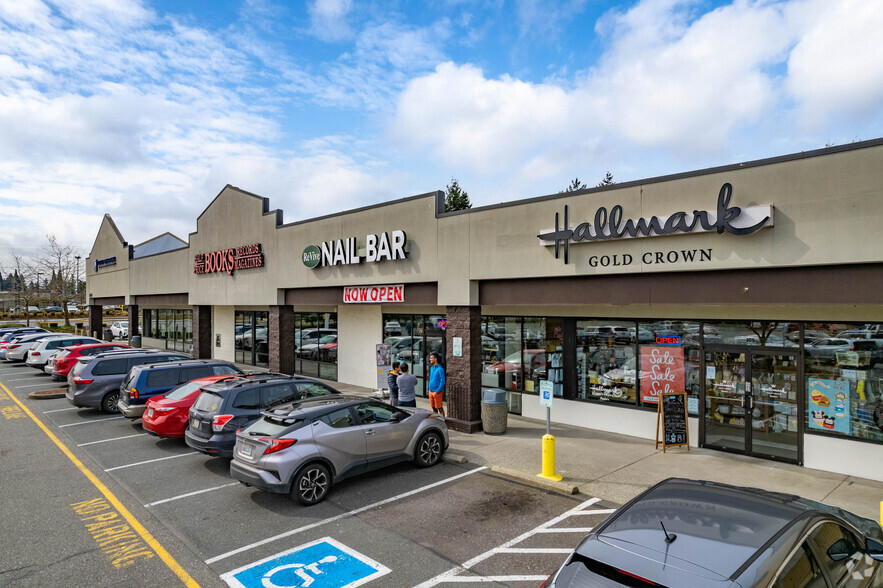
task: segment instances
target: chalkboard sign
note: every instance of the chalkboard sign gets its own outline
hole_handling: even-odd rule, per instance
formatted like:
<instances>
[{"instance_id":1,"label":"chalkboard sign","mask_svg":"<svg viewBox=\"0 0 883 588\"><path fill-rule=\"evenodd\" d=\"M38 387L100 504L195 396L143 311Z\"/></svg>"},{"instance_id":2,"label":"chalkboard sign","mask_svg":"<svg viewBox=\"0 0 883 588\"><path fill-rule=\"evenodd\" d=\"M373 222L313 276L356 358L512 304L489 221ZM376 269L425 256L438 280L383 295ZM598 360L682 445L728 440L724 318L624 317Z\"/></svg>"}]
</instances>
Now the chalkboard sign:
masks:
<instances>
[{"instance_id":1,"label":"chalkboard sign","mask_svg":"<svg viewBox=\"0 0 883 588\"><path fill-rule=\"evenodd\" d=\"M689 452L689 436L687 420L686 394L682 392L670 394L661 393L658 408L656 443L656 449L659 445L660 423L663 435L662 439L663 451L669 446L677 446L686 445Z\"/></svg>"}]
</instances>

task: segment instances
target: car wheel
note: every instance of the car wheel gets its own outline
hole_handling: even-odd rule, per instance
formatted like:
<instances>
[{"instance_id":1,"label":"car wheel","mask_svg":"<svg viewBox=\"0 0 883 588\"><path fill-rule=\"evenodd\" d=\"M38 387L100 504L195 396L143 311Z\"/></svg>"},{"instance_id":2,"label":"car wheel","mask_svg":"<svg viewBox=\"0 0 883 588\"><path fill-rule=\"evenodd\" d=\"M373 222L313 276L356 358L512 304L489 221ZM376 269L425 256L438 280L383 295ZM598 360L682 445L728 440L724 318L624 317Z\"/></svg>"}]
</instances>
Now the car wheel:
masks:
<instances>
[{"instance_id":1,"label":"car wheel","mask_svg":"<svg viewBox=\"0 0 883 588\"><path fill-rule=\"evenodd\" d=\"M119 399L119 391L112 391L105 395L102 400L101 407L101 411L105 413L118 413L119 411L117 404Z\"/></svg>"},{"instance_id":2,"label":"car wheel","mask_svg":"<svg viewBox=\"0 0 883 588\"><path fill-rule=\"evenodd\" d=\"M314 463L306 466L297 474L292 485L291 492L292 498L302 505L308 506L316 504L324 499L327 494L331 484L331 476L327 467L319 463Z\"/></svg>"},{"instance_id":3,"label":"car wheel","mask_svg":"<svg viewBox=\"0 0 883 588\"><path fill-rule=\"evenodd\" d=\"M420 467L430 467L436 464L440 460L443 450L443 446L441 438L437 433L431 432L425 435L418 441L415 453L415 462Z\"/></svg>"}]
</instances>

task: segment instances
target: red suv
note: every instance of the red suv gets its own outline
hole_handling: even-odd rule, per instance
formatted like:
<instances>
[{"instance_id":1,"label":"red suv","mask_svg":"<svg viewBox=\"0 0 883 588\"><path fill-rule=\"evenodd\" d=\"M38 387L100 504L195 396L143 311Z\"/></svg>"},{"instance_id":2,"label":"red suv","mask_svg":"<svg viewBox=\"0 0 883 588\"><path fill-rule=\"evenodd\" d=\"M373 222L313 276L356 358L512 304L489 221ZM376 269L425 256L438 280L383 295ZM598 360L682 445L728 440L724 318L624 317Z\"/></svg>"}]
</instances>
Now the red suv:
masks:
<instances>
[{"instance_id":1,"label":"red suv","mask_svg":"<svg viewBox=\"0 0 883 588\"><path fill-rule=\"evenodd\" d=\"M198 378L182 384L163 395L148 399L142 419L142 427L149 433L162 437L183 438L189 421L189 410L201 393L201 387L209 384L228 379L241 378L246 377L236 374L223 374Z\"/></svg>"},{"instance_id":2,"label":"red suv","mask_svg":"<svg viewBox=\"0 0 883 588\"><path fill-rule=\"evenodd\" d=\"M54 357L50 359L45 369L46 372L51 374L55 380L66 380L69 373L80 357L96 355L96 354L109 351L129 349L132 348L124 344L104 343L99 343L95 344L86 344L67 347L59 351Z\"/></svg>"}]
</instances>

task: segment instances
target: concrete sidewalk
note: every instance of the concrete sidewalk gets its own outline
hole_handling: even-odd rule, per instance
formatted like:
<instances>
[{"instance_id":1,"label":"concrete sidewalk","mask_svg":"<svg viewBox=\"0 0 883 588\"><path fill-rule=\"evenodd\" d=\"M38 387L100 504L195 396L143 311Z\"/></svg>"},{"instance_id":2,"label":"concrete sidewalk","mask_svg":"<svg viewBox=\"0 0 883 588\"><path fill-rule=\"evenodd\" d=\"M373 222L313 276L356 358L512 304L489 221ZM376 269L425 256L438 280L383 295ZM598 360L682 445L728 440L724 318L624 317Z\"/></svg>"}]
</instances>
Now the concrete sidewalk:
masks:
<instances>
[{"instance_id":1,"label":"concrete sidewalk","mask_svg":"<svg viewBox=\"0 0 883 588\"><path fill-rule=\"evenodd\" d=\"M676 447L656 450L651 440L590 430L566 425L552 425L552 434L556 437L557 473L563 477L561 487L576 486L579 493L622 505L650 486L669 477L697 478L794 494L843 508L857 514L880 522L883 497L883 482L831 473L798 466L701 448ZM504 435L468 434L451 431L448 456L464 456L470 463L487 466L499 474L544 487L555 484L536 477L542 470L541 439L545 432L545 422L509 414L507 431ZM372 394L370 389L328 382L342 392L363 395ZM428 399L417 398L417 407L429 409Z\"/></svg>"}]
</instances>

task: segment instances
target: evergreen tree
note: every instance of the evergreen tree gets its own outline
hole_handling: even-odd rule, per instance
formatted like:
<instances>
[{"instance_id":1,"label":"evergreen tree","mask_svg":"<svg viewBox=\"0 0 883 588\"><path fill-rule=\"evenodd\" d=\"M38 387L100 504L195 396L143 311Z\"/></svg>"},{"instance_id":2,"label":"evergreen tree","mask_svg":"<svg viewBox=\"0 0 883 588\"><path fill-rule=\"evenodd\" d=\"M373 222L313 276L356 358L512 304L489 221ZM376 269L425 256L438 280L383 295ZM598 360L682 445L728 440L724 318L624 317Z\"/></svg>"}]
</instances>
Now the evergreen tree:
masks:
<instances>
[{"instance_id":1,"label":"evergreen tree","mask_svg":"<svg viewBox=\"0 0 883 588\"><path fill-rule=\"evenodd\" d=\"M451 184L447 186L445 201L445 212L470 209L472 206L466 191L462 190L455 178L452 178Z\"/></svg>"},{"instance_id":2,"label":"evergreen tree","mask_svg":"<svg viewBox=\"0 0 883 588\"><path fill-rule=\"evenodd\" d=\"M598 184L597 183L597 187L601 187L611 185L615 183L613 179L613 177L612 173L608 171L605 176L603 180Z\"/></svg>"},{"instance_id":3,"label":"evergreen tree","mask_svg":"<svg viewBox=\"0 0 883 588\"><path fill-rule=\"evenodd\" d=\"M579 181L578 177L576 177L567 188L563 191L558 193L567 192L574 192L580 190L586 189L587 186Z\"/></svg>"}]
</instances>

